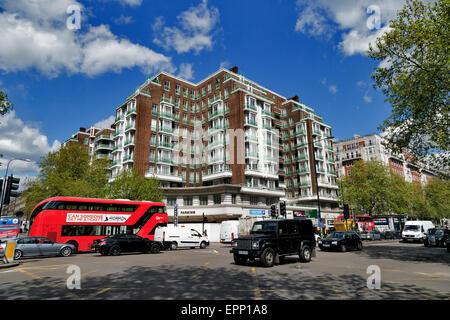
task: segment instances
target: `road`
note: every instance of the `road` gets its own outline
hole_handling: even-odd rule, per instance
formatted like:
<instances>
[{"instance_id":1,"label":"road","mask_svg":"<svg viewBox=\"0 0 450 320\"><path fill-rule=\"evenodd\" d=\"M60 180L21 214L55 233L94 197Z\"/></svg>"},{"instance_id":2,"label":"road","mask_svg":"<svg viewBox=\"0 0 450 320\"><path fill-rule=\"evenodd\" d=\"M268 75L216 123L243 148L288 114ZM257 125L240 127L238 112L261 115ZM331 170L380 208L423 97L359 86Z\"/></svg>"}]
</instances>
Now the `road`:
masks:
<instances>
[{"instance_id":1,"label":"road","mask_svg":"<svg viewBox=\"0 0 450 320\"><path fill-rule=\"evenodd\" d=\"M297 256L288 257L282 264L267 269L254 263L243 266L235 265L229 250L231 246L217 243L205 249L179 249L175 251L165 251L158 254L123 254L119 256L104 256L90 253L78 254L68 257L27 258L22 260L19 266L0 270L0 299L74 299L78 300L113 299L145 299L184 300L199 299L213 300L222 299L226 300L245 299L257 300L278 299L284 300L327 299L414 299L441 300L450 298L450 256L444 248L426 248L420 244L406 244L395 241L365 243L363 251L339 252L322 252L317 249L317 256L309 263L300 263ZM381 289L368 289L367 284L368 277L367 268L372 265L379 266L381 274ZM81 271L80 289L67 289L67 279L72 276L66 272L70 265L77 265Z\"/></svg>"}]
</instances>

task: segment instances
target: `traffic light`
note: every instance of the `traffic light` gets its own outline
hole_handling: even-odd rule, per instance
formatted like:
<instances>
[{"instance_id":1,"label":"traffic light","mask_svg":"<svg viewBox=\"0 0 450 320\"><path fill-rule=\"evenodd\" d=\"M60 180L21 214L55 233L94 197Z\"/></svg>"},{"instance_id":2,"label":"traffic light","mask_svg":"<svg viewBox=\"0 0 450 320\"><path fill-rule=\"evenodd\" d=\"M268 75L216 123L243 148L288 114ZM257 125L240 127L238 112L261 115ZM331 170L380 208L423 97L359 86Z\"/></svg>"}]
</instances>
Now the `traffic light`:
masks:
<instances>
[{"instance_id":1,"label":"traffic light","mask_svg":"<svg viewBox=\"0 0 450 320\"><path fill-rule=\"evenodd\" d=\"M349 219L349 206L348 204L344 204L344 211L343 209L344 218L345 220Z\"/></svg>"},{"instance_id":2,"label":"traffic light","mask_svg":"<svg viewBox=\"0 0 450 320\"><path fill-rule=\"evenodd\" d=\"M10 204L10 198L13 197L17 197L21 194L17 191L14 191L19 189L19 186L20 178L16 178L12 175L8 177L7 178L4 200L3 201L4 204Z\"/></svg>"},{"instance_id":3,"label":"traffic light","mask_svg":"<svg viewBox=\"0 0 450 320\"><path fill-rule=\"evenodd\" d=\"M270 213L271 217L275 217L276 215L276 213L277 209L275 204L272 204L271 206Z\"/></svg>"},{"instance_id":4,"label":"traffic light","mask_svg":"<svg viewBox=\"0 0 450 320\"><path fill-rule=\"evenodd\" d=\"M283 200L283 202L280 202L280 215L286 217L286 204Z\"/></svg>"}]
</instances>

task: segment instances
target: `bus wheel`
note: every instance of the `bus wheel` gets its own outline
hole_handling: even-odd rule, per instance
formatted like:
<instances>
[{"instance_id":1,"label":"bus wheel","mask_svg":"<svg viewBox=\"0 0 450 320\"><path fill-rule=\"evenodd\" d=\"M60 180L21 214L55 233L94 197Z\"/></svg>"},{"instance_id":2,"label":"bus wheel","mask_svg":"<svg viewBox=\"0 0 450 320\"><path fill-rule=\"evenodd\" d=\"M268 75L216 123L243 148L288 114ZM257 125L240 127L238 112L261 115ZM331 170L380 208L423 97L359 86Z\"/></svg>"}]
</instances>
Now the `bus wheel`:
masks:
<instances>
[{"instance_id":1,"label":"bus wheel","mask_svg":"<svg viewBox=\"0 0 450 320\"><path fill-rule=\"evenodd\" d=\"M177 248L177 242L172 242L170 246L171 251L172 250L176 250Z\"/></svg>"},{"instance_id":2,"label":"bus wheel","mask_svg":"<svg viewBox=\"0 0 450 320\"><path fill-rule=\"evenodd\" d=\"M77 242L73 240L71 240L66 243L69 244L70 244L74 246L75 247L74 251L75 253L79 251L78 250L79 246Z\"/></svg>"},{"instance_id":3,"label":"bus wheel","mask_svg":"<svg viewBox=\"0 0 450 320\"><path fill-rule=\"evenodd\" d=\"M111 247L110 252L111 255L116 256L120 255L121 251L120 247L118 245L114 245L116 246Z\"/></svg>"}]
</instances>

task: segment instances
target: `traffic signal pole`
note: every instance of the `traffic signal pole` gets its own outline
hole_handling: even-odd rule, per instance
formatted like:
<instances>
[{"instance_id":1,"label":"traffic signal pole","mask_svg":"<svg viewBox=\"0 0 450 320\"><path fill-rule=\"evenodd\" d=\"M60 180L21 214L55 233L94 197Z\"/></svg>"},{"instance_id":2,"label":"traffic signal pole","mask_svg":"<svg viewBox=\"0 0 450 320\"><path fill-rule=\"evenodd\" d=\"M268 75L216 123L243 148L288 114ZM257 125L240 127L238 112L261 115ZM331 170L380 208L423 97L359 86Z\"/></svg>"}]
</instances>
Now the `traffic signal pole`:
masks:
<instances>
[{"instance_id":1,"label":"traffic signal pole","mask_svg":"<svg viewBox=\"0 0 450 320\"><path fill-rule=\"evenodd\" d=\"M6 190L7 182L7 177L10 164L13 161L22 161L29 162L32 160L26 159L19 159L15 158L10 160L9 159L5 173L4 179L3 180L1 196L0 203L0 217L1 217L3 209L3 205L5 201Z\"/></svg>"}]
</instances>

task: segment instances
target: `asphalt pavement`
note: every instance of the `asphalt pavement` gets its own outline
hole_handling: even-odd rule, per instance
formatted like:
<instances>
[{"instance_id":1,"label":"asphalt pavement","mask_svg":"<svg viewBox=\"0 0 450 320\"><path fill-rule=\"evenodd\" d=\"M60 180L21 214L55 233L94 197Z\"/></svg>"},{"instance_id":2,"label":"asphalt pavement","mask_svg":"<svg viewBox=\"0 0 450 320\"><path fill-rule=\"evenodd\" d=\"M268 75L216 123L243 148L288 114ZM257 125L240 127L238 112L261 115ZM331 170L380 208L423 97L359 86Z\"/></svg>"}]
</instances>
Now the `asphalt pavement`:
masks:
<instances>
[{"instance_id":1,"label":"asphalt pavement","mask_svg":"<svg viewBox=\"0 0 450 320\"><path fill-rule=\"evenodd\" d=\"M224 300L316 300L371 299L390 300L405 299L448 300L450 296L450 256L444 248L427 248L420 244L401 243L397 241L364 242L363 251L337 252L321 252L318 248L316 257L309 263L300 263L297 256L288 257L282 263L266 269L256 262L243 266L234 264L229 245L214 243L206 249L181 249L153 254L131 253L118 256L103 256L92 253L81 253L68 257L43 257L22 259L18 266L0 270L0 299L61 299L90 300L103 299ZM379 269L380 289L374 288L373 271Z\"/></svg>"}]
</instances>

